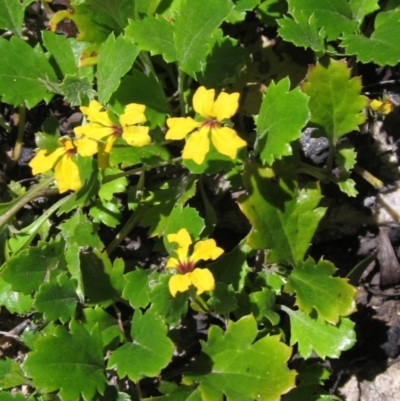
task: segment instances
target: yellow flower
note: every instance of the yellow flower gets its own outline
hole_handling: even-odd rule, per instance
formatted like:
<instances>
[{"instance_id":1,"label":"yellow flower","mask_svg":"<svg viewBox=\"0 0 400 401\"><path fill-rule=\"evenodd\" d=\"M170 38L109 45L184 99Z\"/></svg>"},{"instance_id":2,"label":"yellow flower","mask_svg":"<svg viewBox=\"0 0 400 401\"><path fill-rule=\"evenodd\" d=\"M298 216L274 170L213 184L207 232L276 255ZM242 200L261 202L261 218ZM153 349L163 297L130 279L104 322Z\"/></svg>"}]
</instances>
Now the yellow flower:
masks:
<instances>
[{"instance_id":1,"label":"yellow flower","mask_svg":"<svg viewBox=\"0 0 400 401\"><path fill-rule=\"evenodd\" d=\"M379 100L375 99L373 99L372 101L371 99L369 106L374 112L383 114L387 115L388 114L392 111L393 107L392 102L388 99L387 99L383 102Z\"/></svg>"},{"instance_id":2,"label":"yellow flower","mask_svg":"<svg viewBox=\"0 0 400 401\"><path fill-rule=\"evenodd\" d=\"M202 164L210 148L210 133L211 135L211 140L218 152L231 158L235 159L240 148L246 146L246 142L239 137L235 130L221 125L223 121L232 117L236 112L238 108L239 93L228 94L224 92L220 93L214 102L215 92L213 89L209 90L202 86L198 88L193 97L193 109L202 117L202 121L196 121L190 117L185 117L171 118L167 119L167 124L169 129L166 134L166 139L181 140L191 133L186 142L182 155L183 159L191 159L198 164Z\"/></svg>"},{"instance_id":3,"label":"yellow flower","mask_svg":"<svg viewBox=\"0 0 400 401\"><path fill-rule=\"evenodd\" d=\"M196 268L196 263L201 260L206 260L208 259L215 260L224 252L222 248L217 247L215 241L211 239L197 242L194 246L193 252L189 257L189 246L193 243L187 230L183 228L177 234L169 234L167 238L169 242L178 244L178 248L175 251L176 257L170 257L167 262L166 267L176 269L178 274L170 278L169 283L169 290L174 298L177 292L184 292L188 290L190 286L194 286L197 290L198 296L205 291L212 291L215 286L214 277L208 268Z\"/></svg>"},{"instance_id":4,"label":"yellow flower","mask_svg":"<svg viewBox=\"0 0 400 401\"><path fill-rule=\"evenodd\" d=\"M73 156L77 153L77 149L72 140L65 137L59 139L60 146L56 150L49 154L43 149L39 150L38 152L30 162L29 165L32 169L32 174L35 175L51 170L55 165L55 172L54 174L60 193L63 193L69 190L78 191L82 186L77 165L72 160Z\"/></svg>"},{"instance_id":5,"label":"yellow flower","mask_svg":"<svg viewBox=\"0 0 400 401\"><path fill-rule=\"evenodd\" d=\"M77 139L77 144L79 143L78 153L83 156L92 156L99 151L99 164L101 169L108 165L108 156L116 139L121 136L129 145L139 147L145 146L151 142L151 138L149 135L149 127L135 125L145 122L146 118L144 114L145 106L133 103L126 106L124 112L119 118L119 124L114 123L110 118L107 111L102 111L103 107L98 101L92 100L88 107L83 106L79 108L90 122L73 130L82 139ZM105 144L101 142L105 140Z\"/></svg>"}]
</instances>

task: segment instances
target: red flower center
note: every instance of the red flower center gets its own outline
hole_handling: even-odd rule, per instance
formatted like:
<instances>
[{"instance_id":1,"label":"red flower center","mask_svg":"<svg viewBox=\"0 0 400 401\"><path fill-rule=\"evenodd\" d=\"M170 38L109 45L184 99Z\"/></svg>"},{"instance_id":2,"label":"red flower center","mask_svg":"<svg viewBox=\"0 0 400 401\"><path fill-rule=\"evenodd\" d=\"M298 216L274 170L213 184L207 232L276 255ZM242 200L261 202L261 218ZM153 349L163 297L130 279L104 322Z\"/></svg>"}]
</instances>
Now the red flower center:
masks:
<instances>
[{"instance_id":1,"label":"red flower center","mask_svg":"<svg viewBox=\"0 0 400 401\"><path fill-rule=\"evenodd\" d=\"M179 272L181 274L185 274L193 271L195 267L195 264L189 259L182 261L180 260L176 268Z\"/></svg>"},{"instance_id":2,"label":"red flower center","mask_svg":"<svg viewBox=\"0 0 400 401\"><path fill-rule=\"evenodd\" d=\"M216 129L219 125L218 121L215 119L208 119L202 123L202 127L207 127L211 130L212 129Z\"/></svg>"},{"instance_id":3,"label":"red flower center","mask_svg":"<svg viewBox=\"0 0 400 401\"><path fill-rule=\"evenodd\" d=\"M113 131L112 136L116 138L118 138L122 135L123 131L121 126L117 125L113 125L112 128Z\"/></svg>"}]
</instances>

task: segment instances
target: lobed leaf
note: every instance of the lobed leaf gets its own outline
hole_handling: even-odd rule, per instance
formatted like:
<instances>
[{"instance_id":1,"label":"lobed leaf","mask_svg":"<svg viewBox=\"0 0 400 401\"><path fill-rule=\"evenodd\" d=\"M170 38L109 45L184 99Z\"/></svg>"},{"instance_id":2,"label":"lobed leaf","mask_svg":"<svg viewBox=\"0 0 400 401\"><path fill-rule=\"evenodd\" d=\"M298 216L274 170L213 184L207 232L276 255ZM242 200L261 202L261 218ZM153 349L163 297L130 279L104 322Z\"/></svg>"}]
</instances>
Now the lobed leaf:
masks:
<instances>
[{"instance_id":1,"label":"lobed leaf","mask_svg":"<svg viewBox=\"0 0 400 401\"><path fill-rule=\"evenodd\" d=\"M225 395L227 399L234 401L252 401L257 398L266 401L276 401L284 393L295 386L296 371L288 370L286 365L291 353L291 349L279 340L279 336L267 336L255 341L258 333L256 320L252 315L248 315L235 322L229 321L225 334L220 327L212 325L209 330L207 343L202 343L202 353L199 359L190 367L192 371L184 373L183 384L190 384L194 382L199 383L198 390L201 395L202 399L219 400ZM201 369L201 373L196 373L196 369Z\"/></svg>"},{"instance_id":2,"label":"lobed leaf","mask_svg":"<svg viewBox=\"0 0 400 401\"><path fill-rule=\"evenodd\" d=\"M25 314L31 311L33 300L30 295L26 295L20 292L13 291L11 286L12 285L4 281L4 279L0 277L0 306L3 306L11 313Z\"/></svg>"},{"instance_id":3,"label":"lobed leaf","mask_svg":"<svg viewBox=\"0 0 400 401\"><path fill-rule=\"evenodd\" d=\"M365 16L370 14L376 10L380 9L379 8L378 0L350 0L349 3L352 11L353 17L360 25Z\"/></svg>"},{"instance_id":4,"label":"lobed leaf","mask_svg":"<svg viewBox=\"0 0 400 401\"><path fill-rule=\"evenodd\" d=\"M347 55L356 54L358 60L364 63L373 62L380 65L386 65L395 66L400 60L400 42L392 39L400 35L400 9L398 8L385 12L380 12L375 19L375 30L369 38L362 35L351 34L349 33L344 36L340 45L344 47Z\"/></svg>"},{"instance_id":5,"label":"lobed leaf","mask_svg":"<svg viewBox=\"0 0 400 401\"><path fill-rule=\"evenodd\" d=\"M291 332L290 345L298 343L299 351L301 356L306 359L310 357L313 351L324 360L327 357L334 358L338 358L342 352L351 348L356 343L356 337L354 329L354 324L349 318L341 318L336 325L332 325L321 318L314 315L310 316L300 311L293 311L288 308L283 309L289 314L291 325Z\"/></svg>"},{"instance_id":6,"label":"lobed leaf","mask_svg":"<svg viewBox=\"0 0 400 401\"><path fill-rule=\"evenodd\" d=\"M298 185L290 165L276 162L273 168L264 168L256 164L246 164L243 176L243 182L248 194L239 197L239 206L253 226L246 242L254 249L268 249L267 259L269 263L297 263L302 261L319 223L325 212L325 208L317 207L322 197L318 184L311 183L299 192Z\"/></svg>"},{"instance_id":7,"label":"lobed leaf","mask_svg":"<svg viewBox=\"0 0 400 401\"><path fill-rule=\"evenodd\" d=\"M167 336L167 328L151 309L143 314L138 309L133 316L131 332L132 341L123 345L111 354L108 364L108 369L116 368L118 375L121 379L127 375L133 381L137 381L144 375L150 377L157 376L164 367L168 364L172 357L174 349L173 343Z\"/></svg>"},{"instance_id":8,"label":"lobed leaf","mask_svg":"<svg viewBox=\"0 0 400 401\"><path fill-rule=\"evenodd\" d=\"M200 2L195 2L187 0L183 0L181 4L180 11L176 18L174 30L174 38L179 68L192 77L195 73L203 70L203 63L210 50L208 43L214 30L218 28L234 7L230 0L220 0L216 2L212 0L204 0Z\"/></svg>"},{"instance_id":9,"label":"lobed leaf","mask_svg":"<svg viewBox=\"0 0 400 401\"><path fill-rule=\"evenodd\" d=\"M27 6L18 1L6 0L0 0L0 29L5 30L9 30L14 34L22 38L22 29L25 7Z\"/></svg>"},{"instance_id":10,"label":"lobed leaf","mask_svg":"<svg viewBox=\"0 0 400 401\"><path fill-rule=\"evenodd\" d=\"M57 78L53 69L40 48L33 49L23 40L13 36L9 41L0 37L0 94L2 97L2 101L10 104L14 106L18 106L25 103L28 108L31 108L44 99L48 103L53 96L40 81L56 81Z\"/></svg>"},{"instance_id":11,"label":"lobed leaf","mask_svg":"<svg viewBox=\"0 0 400 401\"><path fill-rule=\"evenodd\" d=\"M59 395L63 401L75 401L82 394L86 401L92 400L97 391L103 393L106 383L104 372L103 349L99 331L94 329L91 335L79 322L74 321L70 322L70 332L63 326L56 327L54 334L45 336L36 340L34 351L29 352L23 366L24 371L32 380L34 386L47 392L59 391Z\"/></svg>"},{"instance_id":12,"label":"lobed leaf","mask_svg":"<svg viewBox=\"0 0 400 401\"><path fill-rule=\"evenodd\" d=\"M329 261L321 260L316 264L310 256L306 261L298 263L292 271L285 287L285 291L289 293L296 293L296 305L304 312L310 314L314 308L318 313L319 317L333 324L337 323L341 316L348 316L356 310L355 297L357 293L356 289L348 283L348 279L331 276L336 270L335 266Z\"/></svg>"},{"instance_id":13,"label":"lobed leaf","mask_svg":"<svg viewBox=\"0 0 400 401\"><path fill-rule=\"evenodd\" d=\"M361 95L361 81L359 77L350 78L350 69L347 68L345 61L339 61L331 60L327 63L321 63L311 68L308 73L307 80L302 86L302 90L310 97L309 102L309 107L311 114L310 122L316 125L321 131L320 136L327 136L331 144L336 144L339 138L348 133L354 130L358 130L359 125L365 121L365 114L362 113L363 108L367 105L367 98Z\"/></svg>"},{"instance_id":14,"label":"lobed leaf","mask_svg":"<svg viewBox=\"0 0 400 401\"><path fill-rule=\"evenodd\" d=\"M272 81L262 102L259 115L256 120L257 141L256 146L256 150L260 152L261 160L272 166L274 159L280 159L284 156L293 154L289 143L301 137L301 130L306 123L309 117L309 112L307 106L308 98L297 88L289 92L290 82L289 78L284 78L276 84Z\"/></svg>"},{"instance_id":15,"label":"lobed leaf","mask_svg":"<svg viewBox=\"0 0 400 401\"><path fill-rule=\"evenodd\" d=\"M128 300L130 304L134 309L147 307L150 302L149 289L149 281L153 272L152 270L148 269L143 269L137 268L136 270L128 273L125 276L126 285L125 286L122 295L124 299Z\"/></svg>"}]
</instances>

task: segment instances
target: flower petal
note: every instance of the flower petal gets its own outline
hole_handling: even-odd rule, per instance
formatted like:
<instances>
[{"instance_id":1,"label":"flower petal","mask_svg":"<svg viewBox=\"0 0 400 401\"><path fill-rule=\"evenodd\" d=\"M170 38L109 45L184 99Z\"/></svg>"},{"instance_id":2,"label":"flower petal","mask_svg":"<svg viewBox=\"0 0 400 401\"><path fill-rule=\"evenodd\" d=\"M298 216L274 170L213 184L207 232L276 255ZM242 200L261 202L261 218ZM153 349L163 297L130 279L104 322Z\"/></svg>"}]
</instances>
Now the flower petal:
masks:
<instances>
[{"instance_id":1,"label":"flower petal","mask_svg":"<svg viewBox=\"0 0 400 401\"><path fill-rule=\"evenodd\" d=\"M196 90L192 101L194 110L205 119L214 118L217 116L213 114L214 99L215 97L215 90L213 89L207 90L203 85Z\"/></svg>"},{"instance_id":2,"label":"flower petal","mask_svg":"<svg viewBox=\"0 0 400 401\"><path fill-rule=\"evenodd\" d=\"M213 276L211 272L206 268L196 268L190 273L189 273L185 275L190 275L190 279L192 284L197 288L197 294L199 295L206 291L210 291L214 290L215 286L215 281Z\"/></svg>"},{"instance_id":3,"label":"flower petal","mask_svg":"<svg viewBox=\"0 0 400 401\"><path fill-rule=\"evenodd\" d=\"M230 119L236 112L238 108L239 104L239 98L240 94L236 93L228 94L222 91L218 96L213 106L212 112L212 116L216 118L219 123L225 119Z\"/></svg>"},{"instance_id":4,"label":"flower petal","mask_svg":"<svg viewBox=\"0 0 400 401\"><path fill-rule=\"evenodd\" d=\"M169 268L177 268L177 267L179 264L179 260L177 258L171 257L167 260L166 266L164 267Z\"/></svg>"},{"instance_id":5,"label":"flower petal","mask_svg":"<svg viewBox=\"0 0 400 401\"><path fill-rule=\"evenodd\" d=\"M191 284L192 284L191 279L189 274L183 274L185 275L177 274L179 275L172 276L169 281L168 286L169 284L169 289L172 296L175 297L177 292L184 292L188 290Z\"/></svg>"},{"instance_id":6,"label":"flower petal","mask_svg":"<svg viewBox=\"0 0 400 401\"><path fill-rule=\"evenodd\" d=\"M228 127L220 127L212 130L211 139L214 145L218 152L231 158L231 159L235 159L237 155L238 150L243 147L247 145L246 141L245 141L239 137L235 130Z\"/></svg>"},{"instance_id":7,"label":"flower petal","mask_svg":"<svg viewBox=\"0 0 400 401\"><path fill-rule=\"evenodd\" d=\"M32 174L35 175L51 170L56 163L59 158L68 151L63 147L59 147L55 151L48 155L46 154L46 150L42 149L38 151L38 152L34 157L29 163L29 165L32 169Z\"/></svg>"},{"instance_id":8,"label":"flower petal","mask_svg":"<svg viewBox=\"0 0 400 401\"><path fill-rule=\"evenodd\" d=\"M85 116L92 122L95 122L100 124L104 126L111 126L114 124L113 123L110 119L107 112L105 111L100 111L104 108L103 107L100 103L95 100L91 100L89 104L89 107L81 106L80 109Z\"/></svg>"},{"instance_id":9,"label":"flower petal","mask_svg":"<svg viewBox=\"0 0 400 401\"><path fill-rule=\"evenodd\" d=\"M98 152L98 142L95 140L88 137L82 137L82 138L74 140L74 143L77 149L77 153L82 156L92 156Z\"/></svg>"},{"instance_id":10,"label":"flower petal","mask_svg":"<svg viewBox=\"0 0 400 401\"><path fill-rule=\"evenodd\" d=\"M78 136L86 136L97 140L101 140L113 134L114 130L112 126L104 126L100 124L96 123L89 123L75 128L74 129L74 133Z\"/></svg>"},{"instance_id":11,"label":"flower petal","mask_svg":"<svg viewBox=\"0 0 400 401\"><path fill-rule=\"evenodd\" d=\"M145 108L145 106L141 104L131 103L126 106L124 112L119 118L120 123L122 127L124 127L137 124L142 123L146 121L146 118L144 114Z\"/></svg>"},{"instance_id":12,"label":"flower petal","mask_svg":"<svg viewBox=\"0 0 400 401\"><path fill-rule=\"evenodd\" d=\"M126 141L128 145L132 146L141 147L146 145L151 142L151 138L149 135L149 127L143 126L123 126L122 138Z\"/></svg>"},{"instance_id":13,"label":"flower petal","mask_svg":"<svg viewBox=\"0 0 400 401\"><path fill-rule=\"evenodd\" d=\"M224 250L216 245L215 239L207 239L209 240L198 241L194 246L194 251L191 258L195 264L200 260L209 260L207 259L215 260L224 253Z\"/></svg>"},{"instance_id":14,"label":"flower petal","mask_svg":"<svg viewBox=\"0 0 400 401\"><path fill-rule=\"evenodd\" d=\"M55 168L55 178L57 181L57 185L61 194L69 190L78 191L82 186L77 165L73 161L71 157L66 155L58 162Z\"/></svg>"},{"instance_id":15,"label":"flower petal","mask_svg":"<svg viewBox=\"0 0 400 401\"><path fill-rule=\"evenodd\" d=\"M191 134L188 138L185 145L182 155L182 159L192 159L195 163L199 165L203 163L207 153L208 153L210 148L209 135L210 130L208 127L204 127L199 130Z\"/></svg>"},{"instance_id":16,"label":"flower petal","mask_svg":"<svg viewBox=\"0 0 400 401\"><path fill-rule=\"evenodd\" d=\"M167 238L170 243L174 242L178 244L178 248L174 251L177 255L179 260L185 260L187 256L189 247L192 242L192 240L188 232L185 228L181 228L176 234L171 234L167 235Z\"/></svg>"},{"instance_id":17,"label":"flower petal","mask_svg":"<svg viewBox=\"0 0 400 401\"><path fill-rule=\"evenodd\" d=\"M167 125L169 129L166 134L165 138L169 140L180 140L186 137L192 131L199 127L200 123L196 121L190 117L176 117L172 118L167 118Z\"/></svg>"}]
</instances>

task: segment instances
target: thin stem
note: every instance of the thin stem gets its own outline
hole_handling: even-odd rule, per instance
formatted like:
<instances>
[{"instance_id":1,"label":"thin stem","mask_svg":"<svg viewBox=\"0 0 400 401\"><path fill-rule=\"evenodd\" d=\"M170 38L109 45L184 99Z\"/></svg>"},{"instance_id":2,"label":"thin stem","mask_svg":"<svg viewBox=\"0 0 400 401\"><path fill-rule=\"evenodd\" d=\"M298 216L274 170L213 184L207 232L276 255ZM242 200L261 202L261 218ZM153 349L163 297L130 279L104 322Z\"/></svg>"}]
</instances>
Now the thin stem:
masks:
<instances>
[{"instance_id":1,"label":"thin stem","mask_svg":"<svg viewBox=\"0 0 400 401\"><path fill-rule=\"evenodd\" d=\"M303 163L300 163L300 168L296 169L296 173L301 174L307 174L312 176L323 182L328 182L330 179L327 174L326 171L317 167L311 166L307 164Z\"/></svg>"},{"instance_id":2,"label":"thin stem","mask_svg":"<svg viewBox=\"0 0 400 401\"><path fill-rule=\"evenodd\" d=\"M355 165L353 170L376 189L378 190L382 189L384 184L381 180L374 176L369 172L358 165Z\"/></svg>"},{"instance_id":3,"label":"thin stem","mask_svg":"<svg viewBox=\"0 0 400 401\"><path fill-rule=\"evenodd\" d=\"M178 72L178 86L179 96L180 110L181 116L185 115L186 113L186 106L184 98L185 83L186 79L186 75L183 71L179 69Z\"/></svg>"},{"instance_id":4,"label":"thin stem","mask_svg":"<svg viewBox=\"0 0 400 401\"><path fill-rule=\"evenodd\" d=\"M139 53L139 57L143 64L145 71L146 75L150 75L151 74L155 77L157 81L159 81L158 77L154 69L153 64L147 52L143 52L143 51Z\"/></svg>"},{"instance_id":5,"label":"thin stem","mask_svg":"<svg viewBox=\"0 0 400 401\"><path fill-rule=\"evenodd\" d=\"M20 105L19 108L19 119L18 128L17 139L14 147L12 159L16 162L19 158L21 153L23 143L23 139L25 130L26 114L26 106L24 105Z\"/></svg>"},{"instance_id":6,"label":"thin stem","mask_svg":"<svg viewBox=\"0 0 400 401\"><path fill-rule=\"evenodd\" d=\"M202 295L196 295L194 301L195 302L200 306L202 310L203 310L207 313L211 311L210 310L208 306L201 296Z\"/></svg>"},{"instance_id":7,"label":"thin stem","mask_svg":"<svg viewBox=\"0 0 400 401\"><path fill-rule=\"evenodd\" d=\"M168 161L165 161L146 166L145 165L145 168L142 167L144 166L125 171L121 173L110 175L104 178L102 182L104 184L119 178L140 173L142 173L142 171L147 171L155 168L174 164L180 161L181 161L181 157L177 157Z\"/></svg>"}]
</instances>

